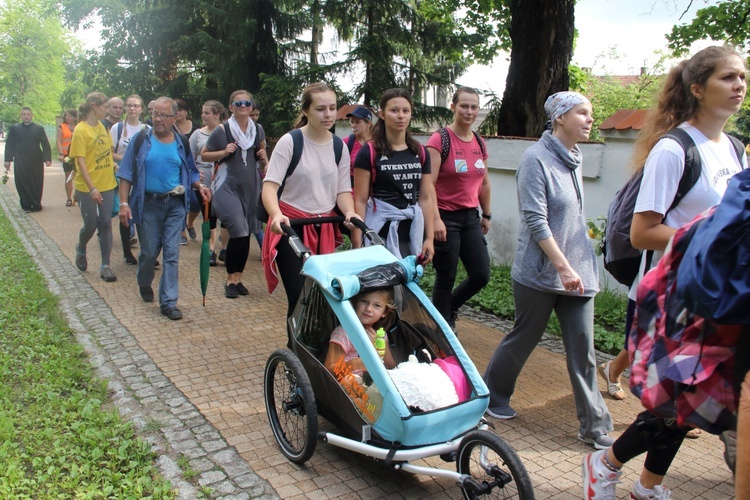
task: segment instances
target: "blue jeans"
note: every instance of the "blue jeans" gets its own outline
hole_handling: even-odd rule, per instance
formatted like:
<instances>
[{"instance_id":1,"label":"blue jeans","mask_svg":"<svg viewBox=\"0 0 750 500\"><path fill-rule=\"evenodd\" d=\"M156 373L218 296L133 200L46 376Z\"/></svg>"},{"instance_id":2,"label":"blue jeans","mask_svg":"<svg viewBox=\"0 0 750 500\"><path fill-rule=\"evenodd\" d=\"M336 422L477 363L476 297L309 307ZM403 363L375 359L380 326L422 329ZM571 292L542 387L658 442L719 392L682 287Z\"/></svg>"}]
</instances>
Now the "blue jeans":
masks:
<instances>
[{"instance_id":1,"label":"blue jeans","mask_svg":"<svg viewBox=\"0 0 750 500\"><path fill-rule=\"evenodd\" d=\"M163 254L162 274L159 285L159 302L161 307L169 309L176 307L178 296L178 266L180 238L185 222L186 213L183 199L181 196L158 199L151 198L146 194L141 221L137 226L138 237L140 241L140 253L138 260L137 280L139 287L150 287L154 278L154 263L160 253Z\"/></svg>"}]
</instances>

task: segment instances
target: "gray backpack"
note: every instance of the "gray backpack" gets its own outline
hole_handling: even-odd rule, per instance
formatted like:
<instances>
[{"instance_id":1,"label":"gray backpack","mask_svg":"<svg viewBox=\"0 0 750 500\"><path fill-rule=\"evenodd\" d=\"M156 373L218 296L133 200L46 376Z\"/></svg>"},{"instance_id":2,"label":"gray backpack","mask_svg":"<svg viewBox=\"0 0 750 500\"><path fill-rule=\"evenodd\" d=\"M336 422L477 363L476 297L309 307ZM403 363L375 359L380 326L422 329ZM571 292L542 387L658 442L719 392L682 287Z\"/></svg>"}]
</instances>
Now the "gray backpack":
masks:
<instances>
[{"instance_id":1,"label":"gray backpack","mask_svg":"<svg viewBox=\"0 0 750 500\"><path fill-rule=\"evenodd\" d=\"M638 275L643 251L633 247L630 238L630 233L633 215L643 176L642 168L616 194L614 199L609 206L604 237L601 244L605 268L619 283L630 287ZM667 212L677 206L683 198L697 182L701 173L701 158L694 141L687 131L681 128L674 128L659 139L670 138L676 140L682 147L685 152L685 167L674 199ZM745 146L737 139L731 136L727 136L731 140L740 165ZM648 250L646 268L650 268L650 260L653 252Z\"/></svg>"}]
</instances>

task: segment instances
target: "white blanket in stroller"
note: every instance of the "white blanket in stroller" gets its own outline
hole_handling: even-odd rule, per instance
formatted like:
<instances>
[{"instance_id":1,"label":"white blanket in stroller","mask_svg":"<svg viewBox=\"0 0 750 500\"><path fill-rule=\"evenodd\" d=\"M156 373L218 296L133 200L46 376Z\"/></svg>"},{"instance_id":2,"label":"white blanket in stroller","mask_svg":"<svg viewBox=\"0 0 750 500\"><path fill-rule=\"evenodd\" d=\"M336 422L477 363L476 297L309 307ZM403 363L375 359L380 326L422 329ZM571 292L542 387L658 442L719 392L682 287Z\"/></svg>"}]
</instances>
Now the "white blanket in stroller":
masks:
<instances>
[{"instance_id":1,"label":"white blanket in stroller","mask_svg":"<svg viewBox=\"0 0 750 500\"><path fill-rule=\"evenodd\" d=\"M423 411L429 411L450 406L459 402L459 399L452 381L439 365L432 363L419 363L416 357L411 355L409 361L401 363L395 368L387 371L406 404L411 407L417 408Z\"/></svg>"}]
</instances>

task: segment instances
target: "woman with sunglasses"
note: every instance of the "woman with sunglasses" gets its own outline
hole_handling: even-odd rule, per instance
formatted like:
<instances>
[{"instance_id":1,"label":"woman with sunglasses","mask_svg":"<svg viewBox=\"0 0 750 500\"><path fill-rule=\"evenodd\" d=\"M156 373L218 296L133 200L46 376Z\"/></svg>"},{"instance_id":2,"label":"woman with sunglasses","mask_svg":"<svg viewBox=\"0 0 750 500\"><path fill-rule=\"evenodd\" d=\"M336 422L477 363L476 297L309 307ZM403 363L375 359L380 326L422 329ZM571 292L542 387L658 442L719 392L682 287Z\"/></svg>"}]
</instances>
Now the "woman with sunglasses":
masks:
<instances>
[{"instance_id":1,"label":"woman with sunglasses","mask_svg":"<svg viewBox=\"0 0 750 500\"><path fill-rule=\"evenodd\" d=\"M267 162L266 152L260 145L257 125L249 118L253 108L252 94L244 90L237 90L231 94L229 109L232 115L225 124L214 129L201 153L204 162L220 162L213 181L213 205L215 214L229 233L225 262L227 274L225 285L225 297L234 299L241 295L249 295L249 290L242 284L242 275L249 253L250 234L261 231L262 226L256 215L257 202L260 195L261 181L256 159L263 167Z\"/></svg>"},{"instance_id":2,"label":"woman with sunglasses","mask_svg":"<svg viewBox=\"0 0 750 500\"><path fill-rule=\"evenodd\" d=\"M422 262L427 263L433 258L433 202L434 196L429 153L408 131L413 109L410 95L406 90L395 88L385 91L379 102L380 112L368 147L364 145L356 157L354 168L354 196L356 213L384 239L387 248L399 258L409 255L419 255ZM352 233L352 243L356 248L362 244L361 232L355 229Z\"/></svg>"}]
</instances>

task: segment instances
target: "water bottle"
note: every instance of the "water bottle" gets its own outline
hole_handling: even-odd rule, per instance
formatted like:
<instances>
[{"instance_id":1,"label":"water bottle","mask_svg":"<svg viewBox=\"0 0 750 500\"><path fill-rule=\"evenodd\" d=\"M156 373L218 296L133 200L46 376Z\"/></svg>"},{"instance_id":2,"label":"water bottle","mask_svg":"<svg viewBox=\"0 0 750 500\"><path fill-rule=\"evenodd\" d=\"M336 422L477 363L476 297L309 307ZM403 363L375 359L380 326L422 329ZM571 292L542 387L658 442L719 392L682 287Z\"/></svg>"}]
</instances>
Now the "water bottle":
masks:
<instances>
[{"instance_id":1,"label":"water bottle","mask_svg":"<svg viewBox=\"0 0 750 500\"><path fill-rule=\"evenodd\" d=\"M386 349L385 332L383 328L379 328L376 333L376 336L374 344L376 350L381 360L384 358Z\"/></svg>"}]
</instances>

